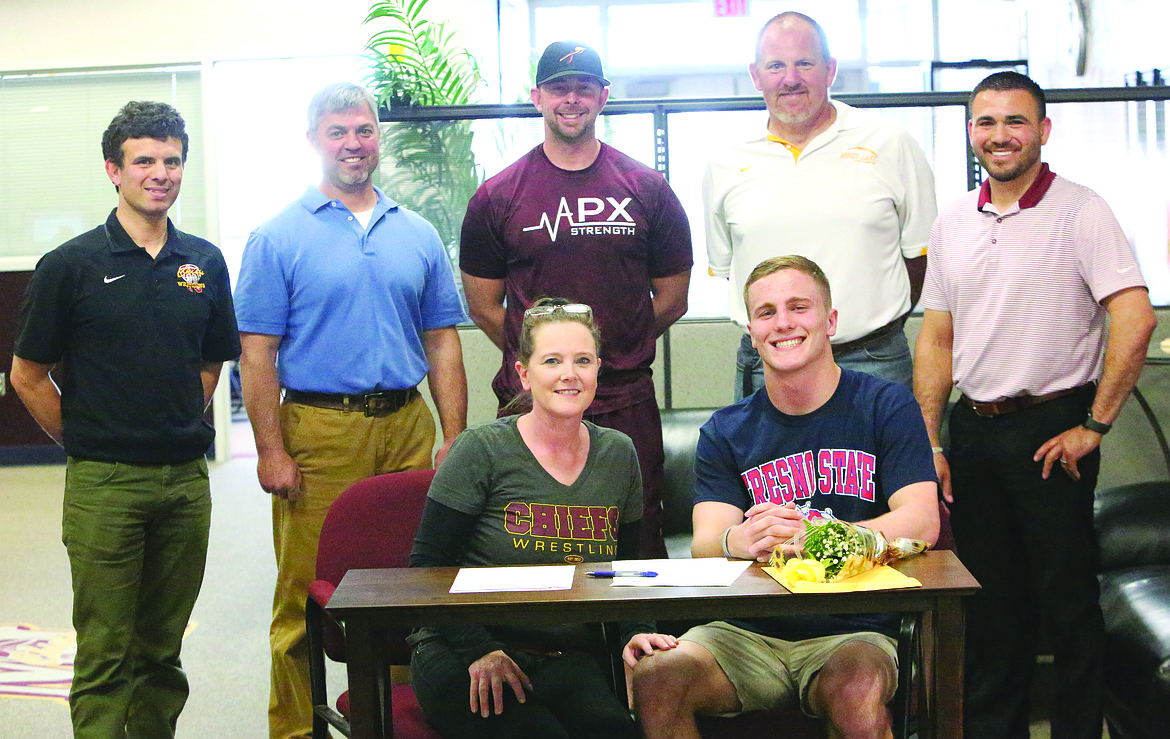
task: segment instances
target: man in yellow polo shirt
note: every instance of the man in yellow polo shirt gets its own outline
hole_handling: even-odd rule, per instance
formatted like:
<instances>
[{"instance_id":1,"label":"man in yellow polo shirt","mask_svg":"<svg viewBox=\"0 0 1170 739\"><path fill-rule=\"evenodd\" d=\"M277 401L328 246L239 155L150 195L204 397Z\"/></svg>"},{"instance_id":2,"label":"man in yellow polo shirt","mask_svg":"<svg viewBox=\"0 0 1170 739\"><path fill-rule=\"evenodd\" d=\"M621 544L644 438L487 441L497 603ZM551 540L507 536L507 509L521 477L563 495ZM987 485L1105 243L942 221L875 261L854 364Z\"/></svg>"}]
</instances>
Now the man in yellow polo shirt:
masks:
<instances>
[{"instance_id":1,"label":"man in yellow polo shirt","mask_svg":"<svg viewBox=\"0 0 1170 739\"><path fill-rule=\"evenodd\" d=\"M828 93L838 71L823 30L811 17L788 11L768 21L759 35L755 61L748 66L756 88L762 92L769 112L766 135L727 147L713 156L704 179L705 224L710 274L729 279L730 317L746 329L748 320L740 297L748 274L761 260L794 252L818 262L834 285L841 318L832 346L837 364L910 386L913 365L902 326L921 289L929 231L937 212L932 172L920 146L902 127L874 113L831 100ZM745 396L762 386L762 366L746 332L737 357L736 398Z\"/></svg>"}]
</instances>

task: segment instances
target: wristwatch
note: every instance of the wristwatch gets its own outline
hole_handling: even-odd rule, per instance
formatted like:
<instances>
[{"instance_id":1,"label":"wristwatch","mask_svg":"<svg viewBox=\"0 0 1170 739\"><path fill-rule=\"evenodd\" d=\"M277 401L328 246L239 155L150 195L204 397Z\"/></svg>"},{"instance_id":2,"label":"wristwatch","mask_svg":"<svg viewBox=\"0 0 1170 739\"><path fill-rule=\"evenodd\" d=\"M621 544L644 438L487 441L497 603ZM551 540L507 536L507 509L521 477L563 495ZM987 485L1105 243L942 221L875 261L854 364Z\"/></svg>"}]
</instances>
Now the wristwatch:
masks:
<instances>
[{"instance_id":1,"label":"wristwatch","mask_svg":"<svg viewBox=\"0 0 1170 739\"><path fill-rule=\"evenodd\" d=\"M1086 428L1102 435L1103 436L1111 430L1112 426L1111 424L1099 422L1093 418L1091 411L1082 425Z\"/></svg>"}]
</instances>

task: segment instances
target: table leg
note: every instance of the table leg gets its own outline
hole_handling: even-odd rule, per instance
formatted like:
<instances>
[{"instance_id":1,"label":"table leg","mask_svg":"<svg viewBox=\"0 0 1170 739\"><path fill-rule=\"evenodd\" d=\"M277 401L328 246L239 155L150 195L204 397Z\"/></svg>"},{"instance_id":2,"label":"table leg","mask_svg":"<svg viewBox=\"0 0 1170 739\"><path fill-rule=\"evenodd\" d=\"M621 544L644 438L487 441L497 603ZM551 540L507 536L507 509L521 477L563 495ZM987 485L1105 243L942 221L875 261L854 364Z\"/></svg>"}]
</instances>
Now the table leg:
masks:
<instances>
[{"instance_id":1,"label":"table leg","mask_svg":"<svg viewBox=\"0 0 1170 739\"><path fill-rule=\"evenodd\" d=\"M934 659L931 690L933 735L936 739L961 739L963 734L964 613L961 599L957 597L939 597L933 621L933 639Z\"/></svg>"},{"instance_id":2,"label":"table leg","mask_svg":"<svg viewBox=\"0 0 1170 739\"><path fill-rule=\"evenodd\" d=\"M378 663L376 643L373 626L368 619L357 617L348 617L345 623L348 685L350 701L350 713L351 739L390 739L393 735L391 708L388 699L383 706L384 693L380 678L382 671Z\"/></svg>"}]
</instances>

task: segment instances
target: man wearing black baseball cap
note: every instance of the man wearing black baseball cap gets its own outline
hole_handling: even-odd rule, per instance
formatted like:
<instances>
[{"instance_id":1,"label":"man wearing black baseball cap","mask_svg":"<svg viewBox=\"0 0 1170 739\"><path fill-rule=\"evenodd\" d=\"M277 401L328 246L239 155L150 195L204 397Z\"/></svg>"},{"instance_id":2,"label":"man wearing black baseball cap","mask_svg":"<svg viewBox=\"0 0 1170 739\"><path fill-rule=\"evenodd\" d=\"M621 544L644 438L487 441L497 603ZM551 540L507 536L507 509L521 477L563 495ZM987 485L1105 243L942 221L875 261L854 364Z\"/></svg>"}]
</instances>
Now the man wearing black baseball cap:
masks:
<instances>
[{"instance_id":1,"label":"man wearing black baseball cap","mask_svg":"<svg viewBox=\"0 0 1170 739\"><path fill-rule=\"evenodd\" d=\"M538 64L535 83L538 88L548 82L570 75L584 75L593 77L598 80L603 87L608 87L611 83L604 77L600 57L594 49L583 44L567 41L553 42L547 47Z\"/></svg>"},{"instance_id":2,"label":"man wearing black baseball cap","mask_svg":"<svg viewBox=\"0 0 1170 739\"><path fill-rule=\"evenodd\" d=\"M661 424L651 371L658 336L685 313L692 258L690 230L686 214L663 175L598 140L594 125L610 94L599 53L584 43L561 41L548 45L539 61L531 99L544 118L545 140L516 162L484 183L470 201L462 228L460 266L471 317L503 352L502 368L492 383L501 408L522 392L514 367L523 313L539 296L556 295L592 306L602 339L598 392L585 418L601 426L618 429L633 438L640 461L646 503L640 529L643 556L665 556L661 527L660 494L663 458Z\"/></svg>"}]
</instances>

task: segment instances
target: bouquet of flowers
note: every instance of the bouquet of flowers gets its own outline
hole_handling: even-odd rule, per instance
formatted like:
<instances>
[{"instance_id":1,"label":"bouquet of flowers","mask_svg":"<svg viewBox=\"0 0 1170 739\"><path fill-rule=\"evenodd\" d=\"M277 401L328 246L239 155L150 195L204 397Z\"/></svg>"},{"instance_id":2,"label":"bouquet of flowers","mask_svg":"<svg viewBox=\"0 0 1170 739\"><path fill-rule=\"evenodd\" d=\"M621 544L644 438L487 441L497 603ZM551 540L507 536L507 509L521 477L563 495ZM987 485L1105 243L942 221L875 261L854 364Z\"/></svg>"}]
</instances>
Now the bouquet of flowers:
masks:
<instances>
[{"instance_id":1,"label":"bouquet of flowers","mask_svg":"<svg viewBox=\"0 0 1170 739\"><path fill-rule=\"evenodd\" d=\"M927 550L928 544L920 540L900 538L889 541L877 530L829 517L820 517L806 521L806 528L772 553L770 565L782 569L783 576L791 581L836 582L866 571L877 566Z\"/></svg>"}]
</instances>

